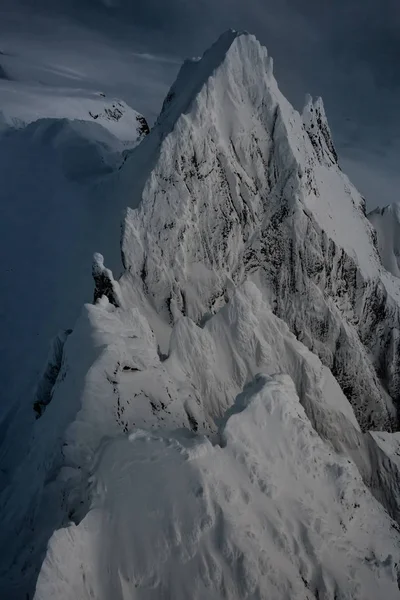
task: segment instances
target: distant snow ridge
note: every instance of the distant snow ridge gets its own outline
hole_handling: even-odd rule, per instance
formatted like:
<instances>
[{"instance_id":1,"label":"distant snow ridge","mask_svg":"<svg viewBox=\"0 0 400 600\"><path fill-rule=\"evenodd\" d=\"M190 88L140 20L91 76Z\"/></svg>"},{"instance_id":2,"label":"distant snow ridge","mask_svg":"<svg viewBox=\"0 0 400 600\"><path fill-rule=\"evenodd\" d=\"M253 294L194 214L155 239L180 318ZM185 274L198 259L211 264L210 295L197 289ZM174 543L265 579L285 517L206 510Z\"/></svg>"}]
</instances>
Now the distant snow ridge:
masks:
<instances>
[{"instance_id":1,"label":"distant snow ridge","mask_svg":"<svg viewBox=\"0 0 400 600\"><path fill-rule=\"evenodd\" d=\"M21 127L43 118L64 119L93 122L100 124L118 139L124 142L130 147L136 145L149 131L148 124L143 116L119 99L107 97L104 93L85 90L54 87L9 80L5 71L3 78L0 64L0 111L6 123L14 127Z\"/></svg>"},{"instance_id":2,"label":"distant snow ridge","mask_svg":"<svg viewBox=\"0 0 400 600\"><path fill-rule=\"evenodd\" d=\"M114 206L128 205L121 239L124 273L117 280L101 254L94 255L95 305L86 305L73 330L55 349L56 381L44 374L44 403L32 428L23 432L27 457L12 440L19 422L10 427L2 447L4 487L0 495L0 547L8 549L0 568L0 596L7 599L68 600L188 599L353 600L398 599L400 587L400 539L399 434L395 432L400 389L399 342L400 282L382 268L372 228L364 214L363 200L340 169L321 100L309 100L301 117L281 94L273 75L272 60L253 36L229 31L199 60L186 62L166 99L156 126L106 185ZM371 426L389 431L368 432Z\"/></svg>"},{"instance_id":3,"label":"distant snow ridge","mask_svg":"<svg viewBox=\"0 0 400 600\"><path fill-rule=\"evenodd\" d=\"M400 277L400 204L396 203L382 208L378 208L368 214L368 218L376 231L378 248L384 267L396 277Z\"/></svg>"}]
</instances>

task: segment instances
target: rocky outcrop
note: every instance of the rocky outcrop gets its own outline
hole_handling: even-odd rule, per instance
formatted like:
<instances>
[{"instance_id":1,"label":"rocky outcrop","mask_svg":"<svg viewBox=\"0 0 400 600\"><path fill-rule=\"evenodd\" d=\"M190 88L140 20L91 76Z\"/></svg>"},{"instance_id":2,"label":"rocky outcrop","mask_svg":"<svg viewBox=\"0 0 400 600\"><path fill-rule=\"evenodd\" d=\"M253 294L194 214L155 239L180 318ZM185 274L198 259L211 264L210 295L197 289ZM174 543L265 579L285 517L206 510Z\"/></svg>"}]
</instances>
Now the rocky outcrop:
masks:
<instances>
[{"instance_id":1,"label":"rocky outcrop","mask_svg":"<svg viewBox=\"0 0 400 600\"><path fill-rule=\"evenodd\" d=\"M95 284L94 297L93 302L95 303L104 296L108 299L110 303L116 307L120 306L118 284L114 279L112 272L104 266L104 259L102 255L96 252L93 257L92 270L92 274Z\"/></svg>"},{"instance_id":2,"label":"rocky outcrop","mask_svg":"<svg viewBox=\"0 0 400 600\"><path fill-rule=\"evenodd\" d=\"M136 119L138 123L138 128L137 130L140 137L143 137L149 134L150 130L149 126L145 118L141 115L136 115Z\"/></svg>"},{"instance_id":3,"label":"rocky outcrop","mask_svg":"<svg viewBox=\"0 0 400 600\"><path fill-rule=\"evenodd\" d=\"M311 96L307 96L305 107L304 106L302 117L305 129L317 155L320 160L328 160L338 164L338 156L334 145L323 102L320 96L314 103Z\"/></svg>"}]
</instances>

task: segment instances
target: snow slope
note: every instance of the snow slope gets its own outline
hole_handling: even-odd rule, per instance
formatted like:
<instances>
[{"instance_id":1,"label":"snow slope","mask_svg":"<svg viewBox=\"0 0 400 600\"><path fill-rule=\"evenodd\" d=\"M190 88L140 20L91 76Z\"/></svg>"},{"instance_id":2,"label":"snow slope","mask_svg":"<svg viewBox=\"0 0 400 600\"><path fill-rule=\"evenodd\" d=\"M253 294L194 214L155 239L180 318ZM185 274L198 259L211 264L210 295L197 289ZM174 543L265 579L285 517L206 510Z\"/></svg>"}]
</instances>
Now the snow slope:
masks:
<instances>
[{"instance_id":1,"label":"snow slope","mask_svg":"<svg viewBox=\"0 0 400 600\"><path fill-rule=\"evenodd\" d=\"M382 208L378 208L368 214L368 218L376 231L378 248L384 267L396 277L400 277L400 205L396 203Z\"/></svg>"},{"instance_id":2,"label":"snow slope","mask_svg":"<svg viewBox=\"0 0 400 600\"><path fill-rule=\"evenodd\" d=\"M85 306L73 329L57 336L36 394L29 424L21 412L4 425L1 448L0 547L8 549L0 561L0 594L3 599L98 598L283 598L316 599L399 597L400 497L397 454L396 411L399 399L399 282L382 268L361 197L341 172L321 101L308 101L301 117L282 96L273 75L271 59L253 36L229 31L200 59L186 62L167 97L155 128L95 189L98 237L86 237L98 243L92 266L96 304ZM119 276L117 223L120 209L127 206L122 235L123 275ZM76 221L94 230L91 212L87 222L78 213Z\"/></svg>"}]
</instances>

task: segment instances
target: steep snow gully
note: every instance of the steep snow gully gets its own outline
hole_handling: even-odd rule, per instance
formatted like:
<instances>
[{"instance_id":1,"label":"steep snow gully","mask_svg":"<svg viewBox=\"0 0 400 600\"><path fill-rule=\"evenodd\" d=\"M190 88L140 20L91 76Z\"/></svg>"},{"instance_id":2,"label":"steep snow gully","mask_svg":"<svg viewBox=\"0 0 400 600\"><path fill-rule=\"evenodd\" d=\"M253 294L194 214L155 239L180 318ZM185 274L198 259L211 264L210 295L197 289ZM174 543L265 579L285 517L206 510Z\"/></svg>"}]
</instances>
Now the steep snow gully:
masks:
<instances>
[{"instance_id":1,"label":"steep snow gully","mask_svg":"<svg viewBox=\"0 0 400 600\"><path fill-rule=\"evenodd\" d=\"M39 418L21 432L15 419L3 423L1 454L1 548L0 595L2 599L70 600L193 599L398 599L400 594L400 435L397 431L400 396L399 332L400 281L383 268L378 252L376 234L365 215L364 201L340 169L322 101L309 98L301 116L281 94L274 78L272 59L252 35L228 31L199 59L185 62L164 103L155 127L103 184L111 204L127 206L121 241L124 274L116 278L100 253L93 258L94 304L85 306L75 326L60 336L42 380L46 401L35 408ZM27 454L18 451L20 435L24 437Z\"/></svg>"}]
</instances>

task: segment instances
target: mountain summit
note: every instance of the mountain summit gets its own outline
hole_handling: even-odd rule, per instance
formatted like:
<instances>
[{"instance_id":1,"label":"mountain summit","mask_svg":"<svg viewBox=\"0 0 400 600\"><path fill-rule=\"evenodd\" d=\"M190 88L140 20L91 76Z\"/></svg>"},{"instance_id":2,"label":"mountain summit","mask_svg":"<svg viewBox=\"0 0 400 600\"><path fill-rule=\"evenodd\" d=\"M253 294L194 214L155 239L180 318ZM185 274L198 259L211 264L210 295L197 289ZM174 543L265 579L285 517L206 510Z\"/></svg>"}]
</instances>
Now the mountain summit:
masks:
<instances>
[{"instance_id":1,"label":"mountain summit","mask_svg":"<svg viewBox=\"0 0 400 600\"><path fill-rule=\"evenodd\" d=\"M301 116L280 93L268 53L251 34L228 31L199 59L185 62L164 103L155 127L108 180L110 202L127 207L122 229L121 248L124 271L119 278L107 266L107 254L94 256L95 304L85 306L76 325L56 346L57 371L33 428L22 435L29 438L29 454L7 471L0 503L2 510L1 545L9 549L1 570L2 597L75 600L187 598L352 599L398 598L399 590L400 515L398 407L400 399L400 281L383 269L376 245L376 235L365 214L363 199L341 171L322 101L308 98ZM13 441L8 433L3 444L4 456L12 456Z\"/></svg>"}]
</instances>

